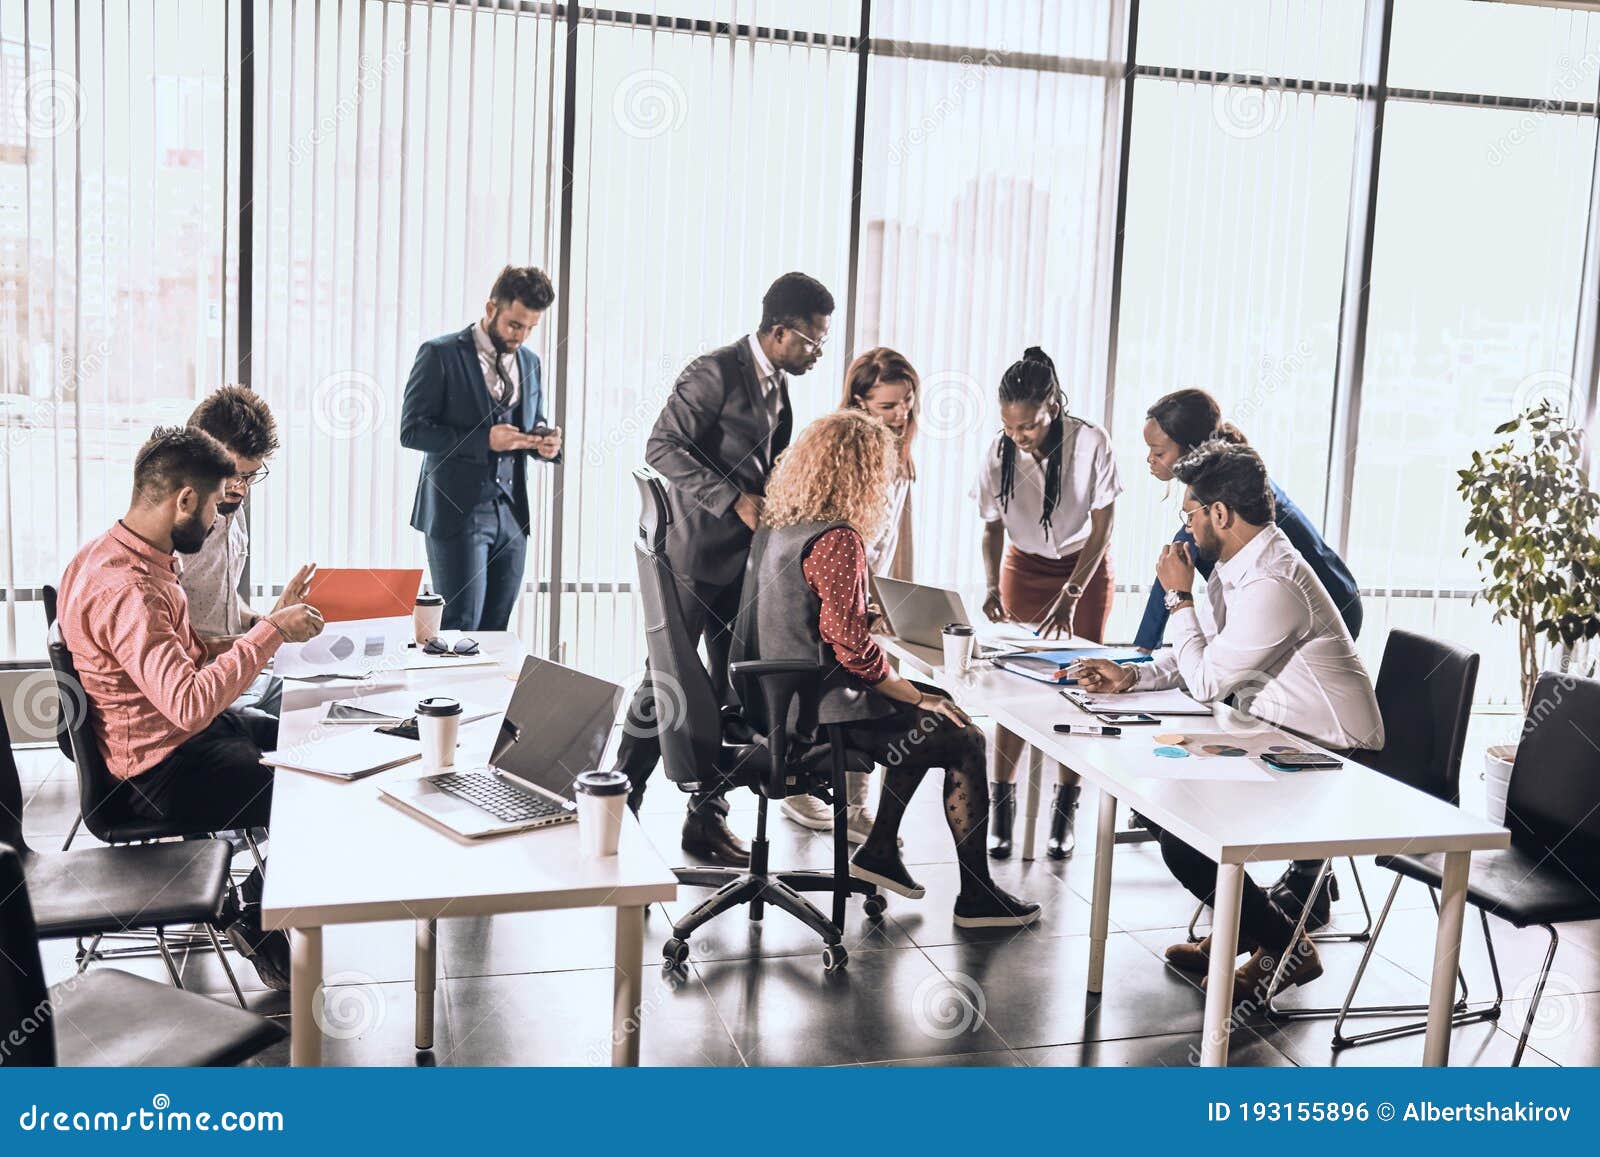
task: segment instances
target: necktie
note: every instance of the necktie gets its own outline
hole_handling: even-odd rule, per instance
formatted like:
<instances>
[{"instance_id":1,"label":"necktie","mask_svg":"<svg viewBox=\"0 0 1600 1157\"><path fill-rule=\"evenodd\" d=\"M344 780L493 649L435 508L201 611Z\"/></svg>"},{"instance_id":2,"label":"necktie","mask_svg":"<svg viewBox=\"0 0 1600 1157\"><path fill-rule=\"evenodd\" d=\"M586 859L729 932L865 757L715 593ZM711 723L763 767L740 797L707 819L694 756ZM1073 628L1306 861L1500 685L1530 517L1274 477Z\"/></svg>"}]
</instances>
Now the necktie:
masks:
<instances>
[{"instance_id":1,"label":"necktie","mask_svg":"<svg viewBox=\"0 0 1600 1157\"><path fill-rule=\"evenodd\" d=\"M500 356L496 354L492 358L498 381L495 391L495 400L502 405L506 405L513 396L514 386Z\"/></svg>"}]
</instances>

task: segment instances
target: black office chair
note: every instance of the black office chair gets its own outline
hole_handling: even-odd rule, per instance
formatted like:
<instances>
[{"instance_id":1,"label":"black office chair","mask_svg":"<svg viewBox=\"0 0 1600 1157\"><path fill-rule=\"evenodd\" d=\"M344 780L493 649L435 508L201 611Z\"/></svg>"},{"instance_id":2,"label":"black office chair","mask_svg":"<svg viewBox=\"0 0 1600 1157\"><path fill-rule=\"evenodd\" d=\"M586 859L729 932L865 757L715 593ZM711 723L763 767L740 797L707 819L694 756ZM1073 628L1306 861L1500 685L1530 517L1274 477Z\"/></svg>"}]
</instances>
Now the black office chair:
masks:
<instances>
[{"instance_id":1,"label":"black office chair","mask_svg":"<svg viewBox=\"0 0 1600 1157\"><path fill-rule=\"evenodd\" d=\"M1600 919L1600 681L1547 672L1539 677L1508 785L1506 818L1512 845L1504 851L1476 852L1472 858L1466 902L1478 908L1487 934L1489 915L1496 915L1519 929L1537 925L1549 932L1549 942L1512 1063L1520 1065L1559 943L1556 924ZM1444 854L1379 856L1377 864L1436 889L1442 885ZM1337 1048L1424 1031L1425 1022L1396 1026L1348 1039L1340 1035L1343 1015L1334 1029ZM1346 1002L1352 1000L1390 910L1386 903ZM1496 1019L1500 1011L1500 981L1490 942L1497 992L1494 1005L1471 1019Z\"/></svg>"},{"instance_id":2,"label":"black office chair","mask_svg":"<svg viewBox=\"0 0 1600 1157\"><path fill-rule=\"evenodd\" d=\"M668 967L687 961L691 933L718 914L748 903L752 920L761 920L768 904L789 913L817 932L824 942L823 962L829 972L845 966L848 956L842 939L848 895L867 895L867 914L881 916L885 904L874 886L849 877L844 775L848 770L870 771L873 761L863 753L846 749L831 727L825 741L816 741L821 665L816 663L753 660L733 664L729 670L745 709L738 714L726 712L680 616L676 581L664 554L670 514L665 480L652 469L634 471L642 506L636 554L652 678L675 689L670 710L657 708L662 765L668 778L689 794L748 786L759 795L757 827L748 870L706 867L674 869L680 884L717 890L677 922L662 951ZM818 791L830 792L835 812L833 872L772 872L769 867L768 800ZM832 892L832 920L808 901L802 892ZM784 725L797 703L800 723L792 730Z\"/></svg>"},{"instance_id":3,"label":"black office chair","mask_svg":"<svg viewBox=\"0 0 1600 1157\"><path fill-rule=\"evenodd\" d=\"M151 931L175 986L182 988L181 976L167 940L167 929L181 925L203 927L241 1005L245 1000L214 929L231 918L233 899L228 886L228 868L232 850L225 840L199 840L93 848L61 853L37 853L28 846L22 828L23 805L20 781L4 711L0 708L0 844L10 845L17 853L34 900L33 915L39 939L69 939ZM80 971L91 963L91 954L79 953Z\"/></svg>"},{"instance_id":4,"label":"black office chair","mask_svg":"<svg viewBox=\"0 0 1600 1157\"><path fill-rule=\"evenodd\" d=\"M283 1038L286 1030L261 1016L110 968L79 974L46 989L33 911L21 859L12 847L0 843L0 1066L32 1067L223 1066L240 1064Z\"/></svg>"},{"instance_id":5,"label":"black office chair","mask_svg":"<svg viewBox=\"0 0 1600 1157\"><path fill-rule=\"evenodd\" d=\"M1353 759L1449 804L1460 805L1460 767L1479 667L1478 654L1416 633L1395 628L1388 637L1374 690L1386 734L1380 750L1356 750ZM1350 1007L1355 987L1340 1008L1279 1008L1268 1002L1269 1013L1288 1019L1339 1017L1346 1015L1376 1016L1426 1011L1426 1005L1390 1005ZM1493 1017L1466 1010L1469 991L1465 976L1457 972L1462 993L1456 1004L1457 1023L1463 1024ZM1482 926L1492 963L1495 954L1487 917ZM1397 875L1382 911L1388 912L1401 882ZM1346 938L1366 940L1369 959L1373 935L1346 934ZM1347 1043L1335 1029L1335 1048ZM1302 911L1299 929L1307 919ZM1432 893L1436 910L1439 897Z\"/></svg>"}]
</instances>

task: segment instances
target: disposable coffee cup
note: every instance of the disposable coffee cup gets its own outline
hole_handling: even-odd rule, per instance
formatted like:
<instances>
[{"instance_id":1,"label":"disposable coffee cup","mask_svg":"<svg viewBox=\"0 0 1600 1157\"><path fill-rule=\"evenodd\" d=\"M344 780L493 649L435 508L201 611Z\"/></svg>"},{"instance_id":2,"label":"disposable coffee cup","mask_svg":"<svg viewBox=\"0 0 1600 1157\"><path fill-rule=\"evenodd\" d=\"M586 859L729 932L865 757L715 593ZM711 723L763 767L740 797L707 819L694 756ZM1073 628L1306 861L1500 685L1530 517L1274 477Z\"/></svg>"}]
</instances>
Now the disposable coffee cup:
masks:
<instances>
[{"instance_id":1,"label":"disposable coffee cup","mask_svg":"<svg viewBox=\"0 0 1600 1157\"><path fill-rule=\"evenodd\" d=\"M945 626L942 631L943 653L943 665L946 672L958 674L967 672L971 667L975 656L976 646L976 636L972 626L965 624L953 623Z\"/></svg>"},{"instance_id":2,"label":"disposable coffee cup","mask_svg":"<svg viewBox=\"0 0 1600 1157\"><path fill-rule=\"evenodd\" d=\"M431 773L453 766L462 709L460 702L453 698L438 696L421 699L415 707L424 768Z\"/></svg>"},{"instance_id":3,"label":"disposable coffee cup","mask_svg":"<svg viewBox=\"0 0 1600 1157\"><path fill-rule=\"evenodd\" d=\"M581 848L584 855L592 857L617 855L620 834L631 785L627 776L620 772L591 770L580 774L575 782Z\"/></svg>"},{"instance_id":4,"label":"disposable coffee cup","mask_svg":"<svg viewBox=\"0 0 1600 1157\"><path fill-rule=\"evenodd\" d=\"M418 594L414 607L413 615L414 637L418 647L439 636L441 628L444 600L441 595L430 593Z\"/></svg>"}]
</instances>

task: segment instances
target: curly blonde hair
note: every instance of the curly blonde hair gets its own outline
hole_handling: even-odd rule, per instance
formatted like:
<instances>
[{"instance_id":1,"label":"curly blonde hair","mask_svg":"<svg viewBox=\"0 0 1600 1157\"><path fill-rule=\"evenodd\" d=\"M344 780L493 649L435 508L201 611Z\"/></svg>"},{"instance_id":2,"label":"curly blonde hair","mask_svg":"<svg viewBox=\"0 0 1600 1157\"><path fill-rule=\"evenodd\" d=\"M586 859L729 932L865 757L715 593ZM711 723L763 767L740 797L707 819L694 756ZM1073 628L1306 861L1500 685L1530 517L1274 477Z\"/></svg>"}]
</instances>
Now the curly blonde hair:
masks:
<instances>
[{"instance_id":1,"label":"curly blonde hair","mask_svg":"<svg viewBox=\"0 0 1600 1157\"><path fill-rule=\"evenodd\" d=\"M888 495L899 468L899 446L893 433L882 422L859 410L841 410L824 415L808 425L779 460L768 482L762 517L766 526L781 527L805 522L842 520L850 523L867 542L873 542L888 518Z\"/></svg>"}]
</instances>

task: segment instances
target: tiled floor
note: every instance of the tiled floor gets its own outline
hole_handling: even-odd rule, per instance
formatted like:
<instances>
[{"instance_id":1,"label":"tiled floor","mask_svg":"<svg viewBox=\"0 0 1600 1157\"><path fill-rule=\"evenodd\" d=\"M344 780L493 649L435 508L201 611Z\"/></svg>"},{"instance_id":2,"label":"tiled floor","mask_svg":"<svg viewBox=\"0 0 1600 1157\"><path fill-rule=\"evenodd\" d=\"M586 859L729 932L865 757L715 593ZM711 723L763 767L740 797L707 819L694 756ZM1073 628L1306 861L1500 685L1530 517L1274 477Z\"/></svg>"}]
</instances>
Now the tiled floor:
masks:
<instances>
[{"instance_id":1,"label":"tiled floor","mask_svg":"<svg viewBox=\"0 0 1600 1157\"><path fill-rule=\"evenodd\" d=\"M903 828L907 861L929 892L921 902L889 897L888 917L874 925L852 903L847 970L825 975L814 936L777 911L758 924L731 912L697 934L685 973L664 973L656 964L673 915L700 893L651 909L647 929L642 1058L653 1065L1189 1065L1197 1056L1203 997L1195 982L1163 965L1161 949L1180 937L1194 905L1167 874L1152 844L1125 847L1117 852L1105 993L1096 998L1085 991L1093 830L1085 821L1078 853L1071 861L995 864L1001 885L1044 904L1045 919L1024 931L966 933L952 926L956 871L934 784L924 784ZM346 1065L605 1064L609 1058L612 925L608 912L576 912L446 920L440 926L441 989L433 1050L412 1049L412 929L404 923L335 928L326 933L326 1061ZM1561 948L1524 1064L1600 1064L1600 923L1563 928ZM1334 1053L1327 1020L1253 1021L1236 1030L1230 1056L1235 1065L1414 1064L1420 1057L1420 1036ZM1425 998L1434 924L1425 890L1405 884L1362 989L1363 1001L1411 1001ZM1453 1064L1508 1064L1546 941L1542 931L1519 932L1496 921L1493 930L1508 1001L1501 1022L1461 1028L1453 1036ZM52 750L21 751L27 837L41 851L58 848L77 811L72 769ZM1362 953L1361 944L1324 944L1325 977L1285 998L1289 1005L1338 1004ZM675 863L683 799L664 781L647 798L642 821L664 855ZM775 817L773 863L825 868L831 854L829 841ZM1474 1001L1492 991L1480 927L1470 912L1463 962ZM188 986L225 994L227 980L208 952L183 961ZM261 988L246 962L234 961L251 1005L273 1016L287 1013L286 997ZM1340 924L1358 927L1362 918L1348 864L1341 864ZM1361 871L1375 909L1393 878L1366 862ZM72 971L70 944L44 948L52 980ZM748 836L754 828L754 799L736 803L733 824ZM163 979L158 960L135 958L122 966ZM287 1063L282 1045L262 1058L267 1064Z\"/></svg>"}]
</instances>

